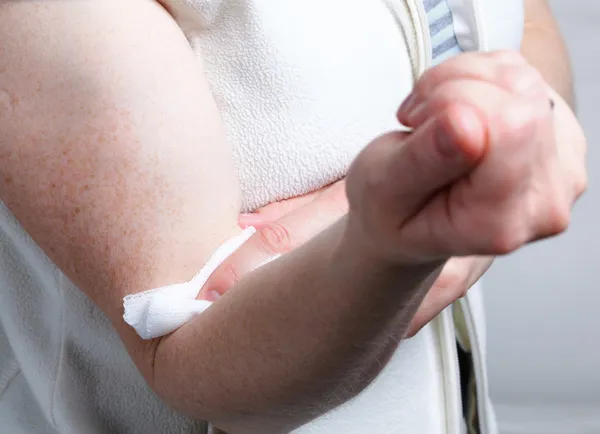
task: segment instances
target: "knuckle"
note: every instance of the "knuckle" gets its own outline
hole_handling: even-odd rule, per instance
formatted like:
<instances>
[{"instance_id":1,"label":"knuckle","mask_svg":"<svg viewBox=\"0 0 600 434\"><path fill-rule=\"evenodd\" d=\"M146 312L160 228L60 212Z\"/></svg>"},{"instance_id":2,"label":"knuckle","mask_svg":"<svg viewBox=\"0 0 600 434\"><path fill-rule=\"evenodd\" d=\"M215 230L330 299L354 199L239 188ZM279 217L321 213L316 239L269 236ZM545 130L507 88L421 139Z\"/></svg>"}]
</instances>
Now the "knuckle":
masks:
<instances>
[{"instance_id":1,"label":"knuckle","mask_svg":"<svg viewBox=\"0 0 600 434\"><path fill-rule=\"evenodd\" d=\"M425 95L427 94L426 90L428 87L428 81L429 75L424 74L422 78L416 81L412 90L412 95L414 100L417 100L421 98Z\"/></svg>"},{"instance_id":2,"label":"knuckle","mask_svg":"<svg viewBox=\"0 0 600 434\"><path fill-rule=\"evenodd\" d=\"M452 69L452 65L447 62L444 62L424 72L422 76L417 80L414 86L413 92L417 99L423 99L428 98L437 91L437 89L445 83L447 79L449 71Z\"/></svg>"},{"instance_id":3,"label":"knuckle","mask_svg":"<svg viewBox=\"0 0 600 434\"><path fill-rule=\"evenodd\" d=\"M513 50L499 50L491 53L492 56L498 63L508 65L526 65L527 61L523 55L519 51Z\"/></svg>"},{"instance_id":4,"label":"knuckle","mask_svg":"<svg viewBox=\"0 0 600 434\"><path fill-rule=\"evenodd\" d=\"M463 84L454 80L452 81L448 81L443 83L438 86L431 96L430 100L432 101L432 104L442 104L450 99L456 98L456 95L460 95L463 91Z\"/></svg>"},{"instance_id":5,"label":"knuckle","mask_svg":"<svg viewBox=\"0 0 600 434\"><path fill-rule=\"evenodd\" d=\"M426 101L426 110L427 114L441 113L454 104L461 101L463 98L463 91L461 83L455 81L451 81L439 85L428 97Z\"/></svg>"},{"instance_id":6,"label":"knuckle","mask_svg":"<svg viewBox=\"0 0 600 434\"><path fill-rule=\"evenodd\" d=\"M587 191L589 183L588 178L586 173L585 172L581 174L580 174L576 180L574 185L575 193L576 198L578 198L584 194Z\"/></svg>"},{"instance_id":7,"label":"knuckle","mask_svg":"<svg viewBox=\"0 0 600 434\"><path fill-rule=\"evenodd\" d=\"M504 64L498 72L501 85L514 94L530 96L546 94L544 92L543 80L540 73L530 66L522 64ZM548 100L546 96L544 100Z\"/></svg>"},{"instance_id":8,"label":"knuckle","mask_svg":"<svg viewBox=\"0 0 600 434\"><path fill-rule=\"evenodd\" d=\"M523 139L537 130L537 125L540 119L539 118L531 104L527 103L518 104L509 104L500 114L498 118L499 126L499 131L506 140L510 141Z\"/></svg>"},{"instance_id":9,"label":"knuckle","mask_svg":"<svg viewBox=\"0 0 600 434\"><path fill-rule=\"evenodd\" d=\"M291 251L293 248L293 241L291 232L284 225L277 223L270 223L259 230L258 235L261 241L261 245L266 249L268 254L279 253L285 253Z\"/></svg>"},{"instance_id":10,"label":"knuckle","mask_svg":"<svg viewBox=\"0 0 600 434\"><path fill-rule=\"evenodd\" d=\"M562 204L554 204L551 208L549 214L545 220L548 224L547 233L541 235L550 236L557 235L562 233L566 231L570 225L571 219L571 214L570 207Z\"/></svg>"},{"instance_id":11,"label":"knuckle","mask_svg":"<svg viewBox=\"0 0 600 434\"><path fill-rule=\"evenodd\" d=\"M428 70L424 72L422 76L415 82L413 92L416 95L423 97L427 96L430 91L434 89L439 80L441 70L444 69L444 64L435 66Z\"/></svg>"},{"instance_id":12,"label":"knuckle","mask_svg":"<svg viewBox=\"0 0 600 434\"><path fill-rule=\"evenodd\" d=\"M241 280L241 276L237 268L234 264L228 263L223 265L218 280L216 284L219 288L228 289L236 284Z\"/></svg>"},{"instance_id":13,"label":"knuckle","mask_svg":"<svg viewBox=\"0 0 600 434\"><path fill-rule=\"evenodd\" d=\"M490 253L496 255L504 255L512 253L524 245L529 241L529 237L526 231L521 228L516 228L502 227L494 232L491 238L490 245Z\"/></svg>"}]
</instances>

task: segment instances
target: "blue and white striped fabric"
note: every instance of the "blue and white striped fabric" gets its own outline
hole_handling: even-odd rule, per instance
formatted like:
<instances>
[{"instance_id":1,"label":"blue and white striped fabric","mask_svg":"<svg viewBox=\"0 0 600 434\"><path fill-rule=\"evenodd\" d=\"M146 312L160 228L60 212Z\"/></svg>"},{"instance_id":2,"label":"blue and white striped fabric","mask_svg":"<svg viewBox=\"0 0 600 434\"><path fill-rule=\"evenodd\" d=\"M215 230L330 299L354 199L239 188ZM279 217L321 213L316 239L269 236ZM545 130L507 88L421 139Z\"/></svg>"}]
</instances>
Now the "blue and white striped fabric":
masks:
<instances>
[{"instance_id":1,"label":"blue and white striped fabric","mask_svg":"<svg viewBox=\"0 0 600 434\"><path fill-rule=\"evenodd\" d=\"M431 39L433 65L439 64L445 60L462 52L455 34L453 19L451 11L446 0L422 0L427 14Z\"/></svg>"}]
</instances>

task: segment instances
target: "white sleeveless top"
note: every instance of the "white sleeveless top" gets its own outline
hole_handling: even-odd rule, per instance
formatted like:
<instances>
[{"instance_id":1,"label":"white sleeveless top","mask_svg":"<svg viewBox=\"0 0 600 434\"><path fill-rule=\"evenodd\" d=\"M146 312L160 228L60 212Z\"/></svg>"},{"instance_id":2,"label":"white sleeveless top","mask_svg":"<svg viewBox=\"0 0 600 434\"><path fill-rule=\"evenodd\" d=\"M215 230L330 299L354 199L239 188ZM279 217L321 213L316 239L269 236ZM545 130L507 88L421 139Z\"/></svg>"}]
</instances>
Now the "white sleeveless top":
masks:
<instances>
[{"instance_id":1,"label":"white sleeveless top","mask_svg":"<svg viewBox=\"0 0 600 434\"><path fill-rule=\"evenodd\" d=\"M202 50L208 76L235 149L246 211L273 201L311 191L342 177L353 158L372 138L397 127L394 112L414 83L414 78L429 66L431 49L423 0L184 0L187 7L171 9L185 28L195 49ZM25 233L6 208L0 203L0 431L12 434L206 433L207 423L192 421L170 410L153 395L133 365L108 320L79 290L70 283ZM354 400L296 431L300 433L396 433L459 434L461 413L454 327L450 312L445 312L414 338L403 343L377 380ZM448 0L453 13L459 43L463 50L517 49L520 41L523 22L522 0ZM480 420L484 433L495 433L495 424L487 400L483 311L479 293L474 290L460 305L476 367Z\"/></svg>"}]
</instances>

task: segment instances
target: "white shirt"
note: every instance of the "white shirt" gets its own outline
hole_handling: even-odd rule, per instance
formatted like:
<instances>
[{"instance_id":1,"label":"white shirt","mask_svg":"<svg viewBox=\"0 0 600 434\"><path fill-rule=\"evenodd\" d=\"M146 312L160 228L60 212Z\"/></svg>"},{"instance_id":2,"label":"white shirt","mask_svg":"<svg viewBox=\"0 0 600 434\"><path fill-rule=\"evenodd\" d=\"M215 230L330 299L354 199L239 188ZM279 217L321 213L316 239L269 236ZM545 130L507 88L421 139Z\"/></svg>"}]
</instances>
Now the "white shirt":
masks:
<instances>
[{"instance_id":1,"label":"white shirt","mask_svg":"<svg viewBox=\"0 0 600 434\"><path fill-rule=\"evenodd\" d=\"M417 0L186 0L203 26L190 42L203 52L207 73L233 143L246 210L283 198L307 192L340 178L361 148L376 136L397 126L393 113L409 91L416 76L428 66L429 47L423 5ZM170 410L153 395L131 362L108 320L56 267L26 234L7 209L0 203L0 431L12 434L205 433L208 425L192 421ZM301 433L411 433L446 434L460 432L460 406L452 319L447 311L413 339L403 343L379 378L355 400L297 431ZM522 0L450 0L461 49L518 48L522 30ZM480 403L485 433L494 433L493 415L485 410L487 402L483 313L477 291L464 300L470 340L476 357Z\"/></svg>"}]
</instances>

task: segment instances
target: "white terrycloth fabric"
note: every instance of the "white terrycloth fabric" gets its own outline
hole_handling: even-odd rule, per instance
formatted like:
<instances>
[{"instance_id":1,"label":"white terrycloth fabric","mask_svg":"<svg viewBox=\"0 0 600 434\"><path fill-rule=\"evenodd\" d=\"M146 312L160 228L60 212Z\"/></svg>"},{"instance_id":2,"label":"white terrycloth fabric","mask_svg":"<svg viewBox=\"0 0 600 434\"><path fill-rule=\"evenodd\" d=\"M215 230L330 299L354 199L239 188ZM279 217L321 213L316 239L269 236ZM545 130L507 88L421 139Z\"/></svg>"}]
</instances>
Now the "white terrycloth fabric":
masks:
<instances>
[{"instance_id":1,"label":"white terrycloth fabric","mask_svg":"<svg viewBox=\"0 0 600 434\"><path fill-rule=\"evenodd\" d=\"M213 303L205 300L196 300L198 294L213 272L234 252L255 233L254 227L248 227L240 234L230 239L220 246L212 255L201 270L188 282L170 285L130 295L124 298L124 321L134 328L143 339L151 339L164 336L174 331L207 309Z\"/></svg>"},{"instance_id":2,"label":"white terrycloth fabric","mask_svg":"<svg viewBox=\"0 0 600 434\"><path fill-rule=\"evenodd\" d=\"M245 210L319 188L343 176L355 155L375 136L397 127L394 112L413 85L415 67L427 53L427 44L420 40L414 15L403 17L404 0L262 0L169 0L172 13L179 19L195 50L202 50L208 76L234 146ZM207 423L191 420L166 407L147 387L105 315L66 278L30 238L0 202L0 432L23 434L102 434L207 433ZM354 400L296 431L302 434L346 433L445 434L456 432L457 383L452 324L446 312L413 339L403 343L377 380ZM523 0L469 0L468 5L477 5L480 28L488 29L485 40L494 41L493 48L516 48L517 32L512 26L504 33L501 22L490 24L495 11L514 9ZM481 308L472 302L470 319L471 345L478 347L478 367L485 361ZM485 382L481 382L480 399L487 405ZM407 0L412 8L422 7L418 0ZM466 20L468 32L477 30ZM490 423L484 434L494 433Z\"/></svg>"},{"instance_id":3,"label":"white terrycloth fabric","mask_svg":"<svg viewBox=\"0 0 600 434\"><path fill-rule=\"evenodd\" d=\"M255 228L247 227L242 232L223 243L212 255L200 271L188 282L169 285L130 295L124 298L124 321L135 329L139 336L145 339L152 339L164 336L174 331L203 312L212 305L211 301L196 299L201 289L215 270L256 232ZM278 258L278 254L259 264L256 269Z\"/></svg>"},{"instance_id":4,"label":"white terrycloth fabric","mask_svg":"<svg viewBox=\"0 0 600 434\"><path fill-rule=\"evenodd\" d=\"M413 66L419 59L411 59L403 30L392 10L382 0L314 0L278 2L263 0L226 1L220 0L192 0L188 3L202 15L203 29L193 42L203 53L205 68L232 141L242 189L244 210L250 210L270 202L315 190L342 177L353 159L368 142L378 135L398 127L395 116L398 105L411 89L413 82ZM392 0L403 8L404 0ZM410 27L411 20L405 19Z\"/></svg>"}]
</instances>

